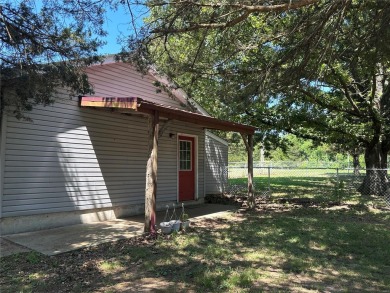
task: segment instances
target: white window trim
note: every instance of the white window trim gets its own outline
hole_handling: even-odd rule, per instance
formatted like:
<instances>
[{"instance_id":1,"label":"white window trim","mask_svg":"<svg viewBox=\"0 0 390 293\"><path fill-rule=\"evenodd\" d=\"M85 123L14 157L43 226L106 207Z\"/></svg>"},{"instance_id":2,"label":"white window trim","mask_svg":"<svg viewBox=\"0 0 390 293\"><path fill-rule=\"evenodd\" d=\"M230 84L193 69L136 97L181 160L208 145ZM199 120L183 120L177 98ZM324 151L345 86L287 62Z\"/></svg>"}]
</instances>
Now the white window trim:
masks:
<instances>
[{"instance_id":1,"label":"white window trim","mask_svg":"<svg viewBox=\"0 0 390 293\"><path fill-rule=\"evenodd\" d=\"M179 139L178 147L179 147L178 151L179 153L179 159L178 157L179 163L179 171L184 172L192 172L193 170L193 165L194 163L192 159L192 141ZM184 170L180 168L180 140L181 141L189 142L190 144L190 150L191 154L190 163L190 168L188 169L184 169ZM195 152L195 147L194 150Z\"/></svg>"}]
</instances>

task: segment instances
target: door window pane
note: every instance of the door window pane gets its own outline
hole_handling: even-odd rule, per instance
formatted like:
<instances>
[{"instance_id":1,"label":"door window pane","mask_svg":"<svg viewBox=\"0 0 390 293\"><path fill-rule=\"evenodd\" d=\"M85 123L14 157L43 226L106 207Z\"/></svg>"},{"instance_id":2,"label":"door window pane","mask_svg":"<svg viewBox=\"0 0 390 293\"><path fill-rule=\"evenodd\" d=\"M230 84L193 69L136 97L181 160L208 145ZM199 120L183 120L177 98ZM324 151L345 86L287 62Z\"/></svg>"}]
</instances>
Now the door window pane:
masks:
<instances>
[{"instance_id":1,"label":"door window pane","mask_svg":"<svg viewBox=\"0 0 390 293\"><path fill-rule=\"evenodd\" d=\"M191 161L192 153L191 155L192 147L192 142L190 141L179 140L179 170L184 171L190 171L192 168Z\"/></svg>"}]
</instances>

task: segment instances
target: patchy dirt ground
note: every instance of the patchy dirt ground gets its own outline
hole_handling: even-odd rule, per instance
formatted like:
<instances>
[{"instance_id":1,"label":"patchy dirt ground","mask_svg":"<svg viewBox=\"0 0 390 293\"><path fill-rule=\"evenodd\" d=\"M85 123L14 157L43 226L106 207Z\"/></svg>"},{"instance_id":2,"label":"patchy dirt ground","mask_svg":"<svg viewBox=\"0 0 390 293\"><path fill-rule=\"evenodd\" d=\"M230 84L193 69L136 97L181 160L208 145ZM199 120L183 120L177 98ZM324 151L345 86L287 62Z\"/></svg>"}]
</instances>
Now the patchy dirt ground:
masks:
<instances>
[{"instance_id":1,"label":"patchy dirt ground","mask_svg":"<svg viewBox=\"0 0 390 293\"><path fill-rule=\"evenodd\" d=\"M228 226L226 219L206 219L202 221L192 222L192 226L188 232L180 232L175 235L164 235L160 233L154 236L144 236L100 245L54 256L45 256L22 247L18 254L1 258L0 279L0 288L2 293L9 292L179 292L183 290L187 292L196 292L183 283L176 280L168 281L165 276L171 272L162 272L160 277L156 277L154 273L150 274L143 266L143 259L150 255L156 255L161 254L161 248L157 248L158 244L163 242L168 243L175 237L201 229L213 230L222 229ZM12 243L5 243L5 245L12 245Z\"/></svg>"},{"instance_id":2,"label":"patchy dirt ground","mask_svg":"<svg viewBox=\"0 0 390 293\"><path fill-rule=\"evenodd\" d=\"M35 252L25 252L1 258L0 283L1 292L189 292L257 292L261 291L306 292L332 292L350 290L356 292L385 292L390 286L390 253L387 246L390 241L390 213L373 205L349 204L327 206L297 201L270 201L263 199L257 202L256 211L249 212L244 208L238 213L223 218L205 219L193 223L188 231L170 235L147 236L119 241L49 257Z\"/></svg>"},{"instance_id":3,"label":"patchy dirt ground","mask_svg":"<svg viewBox=\"0 0 390 293\"><path fill-rule=\"evenodd\" d=\"M0 257L8 256L13 254L16 253L27 252L31 250L23 246L17 244L8 240L1 238L0 239L0 248L1 246L0 253Z\"/></svg>"}]
</instances>

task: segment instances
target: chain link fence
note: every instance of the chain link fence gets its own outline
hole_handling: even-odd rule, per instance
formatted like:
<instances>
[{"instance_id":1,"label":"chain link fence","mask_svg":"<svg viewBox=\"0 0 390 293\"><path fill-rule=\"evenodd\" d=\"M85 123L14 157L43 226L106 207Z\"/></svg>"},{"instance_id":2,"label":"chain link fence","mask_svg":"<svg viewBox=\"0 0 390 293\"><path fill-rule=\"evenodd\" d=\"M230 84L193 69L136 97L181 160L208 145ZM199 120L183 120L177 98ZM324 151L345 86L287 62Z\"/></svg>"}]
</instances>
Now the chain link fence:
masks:
<instances>
[{"instance_id":1,"label":"chain link fence","mask_svg":"<svg viewBox=\"0 0 390 293\"><path fill-rule=\"evenodd\" d=\"M390 206L390 183L388 173L388 169L367 169L355 170L351 168L332 168L328 167L306 168L271 166L264 167L256 165L254 167L254 186L256 197L288 198L312 198L323 201L346 201L350 198L360 195L377 195L381 197L388 206ZM227 192L233 194L244 195L247 191L247 167L245 163L240 164L229 165L227 172L228 176Z\"/></svg>"}]
</instances>

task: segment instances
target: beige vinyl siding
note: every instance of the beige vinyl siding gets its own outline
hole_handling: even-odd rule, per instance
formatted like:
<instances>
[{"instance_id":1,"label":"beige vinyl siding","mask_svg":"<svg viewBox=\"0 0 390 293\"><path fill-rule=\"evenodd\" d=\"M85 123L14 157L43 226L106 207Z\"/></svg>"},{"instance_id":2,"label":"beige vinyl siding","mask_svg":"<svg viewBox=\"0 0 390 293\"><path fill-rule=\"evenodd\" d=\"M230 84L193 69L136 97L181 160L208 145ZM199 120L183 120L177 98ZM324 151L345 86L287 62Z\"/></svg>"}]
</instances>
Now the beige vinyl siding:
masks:
<instances>
[{"instance_id":1,"label":"beige vinyl siding","mask_svg":"<svg viewBox=\"0 0 390 293\"><path fill-rule=\"evenodd\" d=\"M147 118L113 113L99 110L79 108L77 102L59 98L53 106L37 107L30 115L34 122L19 121L12 117L7 118L6 147L4 167L4 189L2 213L3 217L81 210L140 204L144 204L145 177L147 154ZM160 138L159 145L157 202L177 201L177 139L169 137L169 133L183 133L198 136L198 194L203 195L203 169L204 137L202 128L194 128L191 124L172 122Z\"/></svg>"},{"instance_id":2,"label":"beige vinyl siding","mask_svg":"<svg viewBox=\"0 0 390 293\"><path fill-rule=\"evenodd\" d=\"M143 76L132 68L129 64L117 63L113 63L111 64L99 65L91 67L87 69L89 80L93 86L94 91L94 95L98 96L117 97L139 97L149 101L174 107L181 108L180 103L176 98L170 97L165 91L157 92L158 88L153 84L157 81L152 76L148 75Z\"/></svg>"},{"instance_id":3,"label":"beige vinyl siding","mask_svg":"<svg viewBox=\"0 0 390 293\"><path fill-rule=\"evenodd\" d=\"M2 212L3 217L48 213L100 208L143 203L144 199L145 179L145 165L147 154L147 119L88 109L79 109L77 101L69 101L64 95L51 106L45 107L38 107L28 115L34 122L19 121L12 117L8 117L7 125Z\"/></svg>"},{"instance_id":4,"label":"beige vinyl siding","mask_svg":"<svg viewBox=\"0 0 390 293\"><path fill-rule=\"evenodd\" d=\"M104 208L121 207L144 204L146 163L148 156L148 117L136 115L126 115L104 110L80 108L77 98L70 99L66 91L59 91L55 103L49 106L37 106L28 115L33 122L18 120L11 116L6 117L6 128L2 135L3 167L1 211L1 217L23 216ZM204 178L203 174L204 130L189 123L170 121L159 141L157 202L175 202L177 198L177 133L196 135L198 140L198 196L203 195ZM151 100L165 104L178 106L177 102L165 95L156 95L154 87L148 82L151 78L141 78L134 83L135 76L132 80L134 88L137 84L141 87L138 92L130 93L127 85L114 84L120 89L116 91L118 96L139 96L152 95L160 97ZM106 66L94 68L94 72L108 82L113 78ZM125 67L110 63L108 67L118 74L118 70L126 71L130 75L135 73ZM111 96L114 94L107 89L106 94ZM168 133L174 133L176 137L170 138ZM98 83L97 88L105 89Z\"/></svg>"},{"instance_id":5,"label":"beige vinyl siding","mask_svg":"<svg viewBox=\"0 0 390 293\"><path fill-rule=\"evenodd\" d=\"M206 131L206 164L205 168L206 182L206 194L216 194L224 192L226 190L228 177L227 179L228 154L228 147L226 143L222 140L217 138L213 135Z\"/></svg>"}]
</instances>

